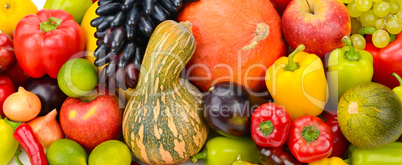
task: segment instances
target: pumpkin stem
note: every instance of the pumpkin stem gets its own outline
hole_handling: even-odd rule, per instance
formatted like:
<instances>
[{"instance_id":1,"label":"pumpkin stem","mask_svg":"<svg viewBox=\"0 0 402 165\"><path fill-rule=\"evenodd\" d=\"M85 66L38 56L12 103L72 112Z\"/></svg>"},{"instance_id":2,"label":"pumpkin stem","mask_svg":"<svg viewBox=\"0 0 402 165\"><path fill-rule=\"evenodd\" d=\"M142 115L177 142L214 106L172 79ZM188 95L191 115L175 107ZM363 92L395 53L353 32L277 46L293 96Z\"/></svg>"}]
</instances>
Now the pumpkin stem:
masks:
<instances>
[{"instance_id":1,"label":"pumpkin stem","mask_svg":"<svg viewBox=\"0 0 402 165\"><path fill-rule=\"evenodd\" d=\"M253 39L251 43L250 44L245 46L240 49L244 50L250 50L255 48L259 41L263 40L268 37L269 33L269 25L268 25L263 22L258 24L257 25L255 33L256 34Z\"/></svg>"},{"instance_id":2,"label":"pumpkin stem","mask_svg":"<svg viewBox=\"0 0 402 165\"><path fill-rule=\"evenodd\" d=\"M305 48L306 47L302 44L298 46L288 57L288 63L285 67L284 69L288 71L292 71L292 72L296 70L299 67L297 63L296 62L295 63L293 59L296 54L304 50Z\"/></svg>"},{"instance_id":3,"label":"pumpkin stem","mask_svg":"<svg viewBox=\"0 0 402 165\"><path fill-rule=\"evenodd\" d=\"M392 73L393 76L397 78L397 79L400 84L401 87L402 85L402 80L400 76L396 73Z\"/></svg>"},{"instance_id":4,"label":"pumpkin stem","mask_svg":"<svg viewBox=\"0 0 402 165\"><path fill-rule=\"evenodd\" d=\"M347 51L344 55L345 59L349 60L350 61L359 61L361 58L361 56L359 52L354 50L356 49L353 46L353 44L351 40L348 36L344 36L342 39L342 42L349 47L349 51Z\"/></svg>"},{"instance_id":5,"label":"pumpkin stem","mask_svg":"<svg viewBox=\"0 0 402 165\"><path fill-rule=\"evenodd\" d=\"M188 21L182 22L178 23L180 24L190 31L192 34L192 23L187 20Z\"/></svg>"},{"instance_id":6,"label":"pumpkin stem","mask_svg":"<svg viewBox=\"0 0 402 165\"><path fill-rule=\"evenodd\" d=\"M207 155L205 151L201 151L203 152L200 152L192 157L191 161L193 162L191 163L195 163L199 160L197 159L207 159Z\"/></svg>"}]
</instances>

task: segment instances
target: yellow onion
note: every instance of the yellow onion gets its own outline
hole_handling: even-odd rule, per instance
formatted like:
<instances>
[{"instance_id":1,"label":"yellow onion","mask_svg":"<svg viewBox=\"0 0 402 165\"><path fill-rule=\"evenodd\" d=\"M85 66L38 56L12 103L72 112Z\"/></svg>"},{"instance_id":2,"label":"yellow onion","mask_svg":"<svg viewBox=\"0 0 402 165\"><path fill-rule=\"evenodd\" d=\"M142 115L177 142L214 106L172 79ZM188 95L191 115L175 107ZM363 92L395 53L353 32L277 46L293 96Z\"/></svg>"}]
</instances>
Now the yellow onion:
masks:
<instances>
[{"instance_id":1,"label":"yellow onion","mask_svg":"<svg viewBox=\"0 0 402 165\"><path fill-rule=\"evenodd\" d=\"M54 109L45 116L38 117L28 122L28 123L32 128L34 132L34 133L44 148L47 149L50 145L50 144L59 139L63 139L64 138L64 134L60 125L57 121L56 119L57 113L57 111L58 110Z\"/></svg>"},{"instance_id":2,"label":"yellow onion","mask_svg":"<svg viewBox=\"0 0 402 165\"><path fill-rule=\"evenodd\" d=\"M16 92L12 94L7 97L3 104L3 111L6 116L13 121L24 122L34 119L40 112L41 108L41 103L39 97L33 93L29 91L26 91L23 87L19 87L17 92Z\"/></svg>"}]
</instances>

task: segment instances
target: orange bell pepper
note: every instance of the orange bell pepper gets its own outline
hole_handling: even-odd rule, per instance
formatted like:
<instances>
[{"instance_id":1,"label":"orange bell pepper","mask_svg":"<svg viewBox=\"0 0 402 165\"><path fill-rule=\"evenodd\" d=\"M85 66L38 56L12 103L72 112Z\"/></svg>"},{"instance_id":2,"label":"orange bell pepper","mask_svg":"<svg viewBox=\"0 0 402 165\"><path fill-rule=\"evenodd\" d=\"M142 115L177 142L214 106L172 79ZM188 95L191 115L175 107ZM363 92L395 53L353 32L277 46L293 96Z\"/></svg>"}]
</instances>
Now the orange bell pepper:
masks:
<instances>
[{"instance_id":1,"label":"orange bell pepper","mask_svg":"<svg viewBox=\"0 0 402 165\"><path fill-rule=\"evenodd\" d=\"M317 115L321 114L328 99L328 88L323 65L321 59L316 55L303 52L305 45L300 45L287 57L282 57L276 60L267 70L265 78L267 87L271 95L276 102L277 103L283 105L287 109L292 120L302 116L309 115L317 116Z\"/></svg>"}]
</instances>

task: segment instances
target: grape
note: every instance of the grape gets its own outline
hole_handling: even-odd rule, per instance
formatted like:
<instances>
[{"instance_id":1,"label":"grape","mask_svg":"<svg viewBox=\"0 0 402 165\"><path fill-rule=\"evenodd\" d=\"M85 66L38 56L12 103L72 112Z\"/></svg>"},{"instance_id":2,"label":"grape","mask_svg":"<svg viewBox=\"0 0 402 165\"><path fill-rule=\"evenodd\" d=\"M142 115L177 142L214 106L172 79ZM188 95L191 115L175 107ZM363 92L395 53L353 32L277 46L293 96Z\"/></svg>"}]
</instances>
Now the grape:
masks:
<instances>
[{"instance_id":1,"label":"grape","mask_svg":"<svg viewBox=\"0 0 402 165\"><path fill-rule=\"evenodd\" d=\"M389 12L393 14L397 14L395 13L399 12L400 8L400 4L398 2L392 1L388 3L390 7L390 8Z\"/></svg>"},{"instance_id":2,"label":"grape","mask_svg":"<svg viewBox=\"0 0 402 165\"><path fill-rule=\"evenodd\" d=\"M369 27L373 27L375 24L376 19L376 15L375 15L373 10L368 10L370 11L365 12L360 16L360 20L363 26Z\"/></svg>"},{"instance_id":3,"label":"grape","mask_svg":"<svg viewBox=\"0 0 402 165\"><path fill-rule=\"evenodd\" d=\"M362 28L362 25L360 21L359 21L355 18L351 18L351 34L355 34L359 31L358 30Z\"/></svg>"},{"instance_id":4,"label":"grape","mask_svg":"<svg viewBox=\"0 0 402 165\"><path fill-rule=\"evenodd\" d=\"M375 23L375 28L380 29L384 29L385 25L385 23L384 18L380 18L376 20Z\"/></svg>"},{"instance_id":5,"label":"grape","mask_svg":"<svg viewBox=\"0 0 402 165\"><path fill-rule=\"evenodd\" d=\"M372 2L379 2L383 0L381 0L372 0Z\"/></svg>"},{"instance_id":6,"label":"grape","mask_svg":"<svg viewBox=\"0 0 402 165\"><path fill-rule=\"evenodd\" d=\"M378 2L374 4L373 10L376 16L381 17L386 17L384 16L388 15L390 8L389 4L387 2L381 1L382 2Z\"/></svg>"},{"instance_id":7,"label":"grape","mask_svg":"<svg viewBox=\"0 0 402 165\"><path fill-rule=\"evenodd\" d=\"M357 9L362 12L366 12L366 11L370 10L370 9L372 6L372 0L357 0L355 1L356 7Z\"/></svg>"},{"instance_id":8,"label":"grape","mask_svg":"<svg viewBox=\"0 0 402 165\"><path fill-rule=\"evenodd\" d=\"M341 0L343 3L348 4L354 1L352 0Z\"/></svg>"},{"instance_id":9,"label":"grape","mask_svg":"<svg viewBox=\"0 0 402 165\"><path fill-rule=\"evenodd\" d=\"M123 89L134 88L137 82L139 70L149 38L156 26L161 22L168 19L174 20L177 15L180 8L184 2L192 2L198 0L98 0L98 7L95 12L99 16L91 20L91 26L96 27L96 31L94 35L97 39L97 47L94 52L95 61L94 65L99 67L105 65L103 69L100 73L100 79L102 79L102 85L107 85L112 89L119 87Z\"/></svg>"},{"instance_id":10,"label":"grape","mask_svg":"<svg viewBox=\"0 0 402 165\"><path fill-rule=\"evenodd\" d=\"M393 34L397 34L401 32L402 28L402 23L401 19L397 18L390 18L388 22L387 20L387 24L386 29L389 33Z\"/></svg>"},{"instance_id":11,"label":"grape","mask_svg":"<svg viewBox=\"0 0 402 165\"><path fill-rule=\"evenodd\" d=\"M365 48L366 44L365 39L362 35L358 34L353 34L351 37L351 38L353 45L354 48L362 50Z\"/></svg>"},{"instance_id":12,"label":"grape","mask_svg":"<svg viewBox=\"0 0 402 165\"><path fill-rule=\"evenodd\" d=\"M397 18L402 19L402 11L400 11L395 15L396 17Z\"/></svg>"},{"instance_id":13,"label":"grape","mask_svg":"<svg viewBox=\"0 0 402 165\"><path fill-rule=\"evenodd\" d=\"M121 10L121 4L117 2L113 3L109 3L104 5L99 6L96 10L97 11L95 11L97 15L111 15L115 14Z\"/></svg>"},{"instance_id":14,"label":"grape","mask_svg":"<svg viewBox=\"0 0 402 165\"><path fill-rule=\"evenodd\" d=\"M358 10L357 9L355 3L349 3L346 7L350 16L352 17L356 17L355 18L360 16L360 15L363 13Z\"/></svg>"},{"instance_id":15,"label":"grape","mask_svg":"<svg viewBox=\"0 0 402 165\"><path fill-rule=\"evenodd\" d=\"M388 44L390 40L389 33L384 30L377 30L373 33L372 40L373 44L378 48L382 48L388 45Z\"/></svg>"}]
</instances>

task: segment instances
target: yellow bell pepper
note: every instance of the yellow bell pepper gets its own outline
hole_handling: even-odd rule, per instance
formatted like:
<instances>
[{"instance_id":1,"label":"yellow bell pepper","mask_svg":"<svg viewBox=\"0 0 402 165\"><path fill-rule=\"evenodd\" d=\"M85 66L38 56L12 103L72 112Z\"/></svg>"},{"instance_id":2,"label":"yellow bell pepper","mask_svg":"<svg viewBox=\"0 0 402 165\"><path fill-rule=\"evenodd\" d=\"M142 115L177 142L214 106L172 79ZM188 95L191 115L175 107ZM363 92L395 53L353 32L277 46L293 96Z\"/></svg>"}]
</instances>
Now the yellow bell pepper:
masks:
<instances>
[{"instance_id":1,"label":"yellow bell pepper","mask_svg":"<svg viewBox=\"0 0 402 165\"><path fill-rule=\"evenodd\" d=\"M7 165L10 161L13 158L14 154L18 148L19 144L20 143L16 140L15 139L13 135L13 128L4 121L0 115L0 165Z\"/></svg>"},{"instance_id":2,"label":"yellow bell pepper","mask_svg":"<svg viewBox=\"0 0 402 165\"><path fill-rule=\"evenodd\" d=\"M338 157L333 157L329 158L325 158L314 162L312 162L307 165L348 165L344 160Z\"/></svg>"},{"instance_id":3,"label":"yellow bell pepper","mask_svg":"<svg viewBox=\"0 0 402 165\"><path fill-rule=\"evenodd\" d=\"M323 66L321 59L316 55L303 52L305 45L300 45L287 57L282 57L276 60L267 70L265 78L267 87L275 102L284 106L289 113L292 120L302 116L309 115L317 116L317 115L321 114L328 99L328 92L327 83Z\"/></svg>"}]
</instances>

